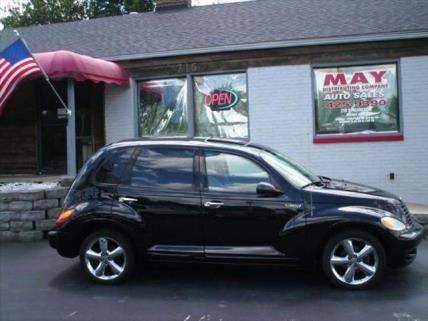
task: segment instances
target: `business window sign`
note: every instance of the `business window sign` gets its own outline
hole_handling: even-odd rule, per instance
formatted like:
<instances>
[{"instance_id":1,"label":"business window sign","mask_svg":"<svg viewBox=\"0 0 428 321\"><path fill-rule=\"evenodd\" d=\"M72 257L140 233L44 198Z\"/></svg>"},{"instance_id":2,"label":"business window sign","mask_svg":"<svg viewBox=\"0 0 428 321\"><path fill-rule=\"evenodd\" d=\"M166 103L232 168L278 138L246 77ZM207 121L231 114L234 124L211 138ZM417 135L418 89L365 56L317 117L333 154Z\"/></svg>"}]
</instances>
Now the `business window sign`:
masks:
<instances>
[{"instance_id":1,"label":"business window sign","mask_svg":"<svg viewBox=\"0 0 428 321\"><path fill-rule=\"evenodd\" d=\"M231 90L217 90L212 91L204 96L204 105L210 108L211 110L216 111L228 110L234 107L239 101L239 97L237 93Z\"/></svg>"},{"instance_id":2,"label":"business window sign","mask_svg":"<svg viewBox=\"0 0 428 321\"><path fill-rule=\"evenodd\" d=\"M249 130L248 123L248 108L247 85L246 73L232 73L229 74L201 75L193 77L194 108L195 112L195 136L200 137L215 137L239 139L247 139Z\"/></svg>"},{"instance_id":3,"label":"business window sign","mask_svg":"<svg viewBox=\"0 0 428 321\"><path fill-rule=\"evenodd\" d=\"M381 65L360 66L327 68L318 68L314 70L315 80L316 128L317 134L367 134L381 132L399 132L399 121L396 64L383 64Z\"/></svg>"}]
</instances>

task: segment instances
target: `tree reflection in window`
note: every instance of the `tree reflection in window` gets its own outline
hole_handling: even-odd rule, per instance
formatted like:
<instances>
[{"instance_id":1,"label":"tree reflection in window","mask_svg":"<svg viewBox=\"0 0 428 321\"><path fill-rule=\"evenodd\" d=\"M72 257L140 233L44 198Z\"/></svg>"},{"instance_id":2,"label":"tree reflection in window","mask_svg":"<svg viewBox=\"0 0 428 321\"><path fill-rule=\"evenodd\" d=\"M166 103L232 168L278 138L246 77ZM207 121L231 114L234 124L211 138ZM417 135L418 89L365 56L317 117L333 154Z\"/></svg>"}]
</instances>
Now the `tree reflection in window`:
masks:
<instances>
[{"instance_id":1,"label":"tree reflection in window","mask_svg":"<svg viewBox=\"0 0 428 321\"><path fill-rule=\"evenodd\" d=\"M187 86L185 78L177 78L173 79L169 79L145 81L139 83L140 104L139 113L139 117L140 135L145 136L186 136L188 127L187 118Z\"/></svg>"}]
</instances>

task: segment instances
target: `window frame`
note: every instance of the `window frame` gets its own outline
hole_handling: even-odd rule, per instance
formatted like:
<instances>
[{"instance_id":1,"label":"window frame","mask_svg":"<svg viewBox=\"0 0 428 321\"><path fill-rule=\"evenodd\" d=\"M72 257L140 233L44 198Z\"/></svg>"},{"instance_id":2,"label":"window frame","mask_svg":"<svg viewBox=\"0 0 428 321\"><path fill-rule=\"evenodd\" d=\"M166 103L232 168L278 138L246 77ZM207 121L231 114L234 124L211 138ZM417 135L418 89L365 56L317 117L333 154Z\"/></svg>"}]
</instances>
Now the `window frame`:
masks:
<instances>
[{"instance_id":1,"label":"window frame","mask_svg":"<svg viewBox=\"0 0 428 321\"><path fill-rule=\"evenodd\" d=\"M142 77L134 78L133 80L135 84L136 107L135 116L136 114L135 124L136 128L135 133L140 137L151 139L163 138L167 137L172 138L207 138L200 136L196 136L195 123L195 111L196 113L194 97L194 77L201 76L226 75L233 74L245 74L246 78L246 89L248 104L248 110L250 110L250 100L248 88L248 69L234 69L230 70L215 71L203 72L188 72L173 74L167 76L153 77ZM187 93L187 107L188 111L187 120L188 124L187 135L177 136L143 136L139 125L140 119L139 115L141 103L141 96L138 89L140 82L173 79L176 78L182 78L186 79ZM250 112L249 114L247 123L248 125L248 138L239 138L239 140L246 141L250 141L251 134L250 131Z\"/></svg>"},{"instance_id":2,"label":"window frame","mask_svg":"<svg viewBox=\"0 0 428 321\"><path fill-rule=\"evenodd\" d=\"M187 131L184 135L162 136L157 136L143 135L140 124L141 100L139 85L144 82L157 81L176 79L184 79L187 92L186 102L187 104L188 113L192 115L193 106L191 106L189 99L189 77L186 75L171 75L163 77L158 77L140 78L134 79L136 100L135 121L136 130L134 131L137 133L138 137L152 139L156 139L168 137L179 138L190 138L189 133L191 131L193 131L194 124L190 122L189 115L187 115Z\"/></svg>"},{"instance_id":3,"label":"window frame","mask_svg":"<svg viewBox=\"0 0 428 321\"><path fill-rule=\"evenodd\" d=\"M272 169L267 166L256 157L252 156L248 154L244 154L237 151L219 148L211 147L202 147L200 153L200 188L201 192L208 194L237 195L249 195L255 197L264 197L254 193L243 192L225 191L213 191L209 189L208 182L208 177L206 163L206 151L208 151L227 154L236 156L241 157L257 165L269 175L270 183L275 186L278 190L283 191L283 189L275 177L275 173L273 173Z\"/></svg>"},{"instance_id":4,"label":"window frame","mask_svg":"<svg viewBox=\"0 0 428 321\"><path fill-rule=\"evenodd\" d=\"M398 141L404 141L402 101L401 70L400 59L393 59L391 60L381 60L359 61L348 61L344 62L311 64L311 88L312 110L313 134L313 144L344 143L369 142ZM315 71L318 69L329 68L352 67L360 67L380 65L384 65L386 64L394 64L396 68L397 103L397 120L398 130L393 132L383 132L366 134L356 133L319 134L317 131L318 116L317 99L317 92Z\"/></svg>"},{"instance_id":5,"label":"window frame","mask_svg":"<svg viewBox=\"0 0 428 321\"><path fill-rule=\"evenodd\" d=\"M250 109L248 85L248 70L240 71L228 71L205 73L207 72L194 73L190 74L191 81L189 91L188 91L191 95L191 109L188 110L192 112L192 134L191 138L208 138L204 136L197 136L196 133L196 116L195 118L196 111L194 89L195 85L194 78L196 77L213 76L217 76L237 74L245 74L245 82L247 99L248 117L247 122L248 130L248 134L246 138L231 138L236 140L245 141L250 141L250 112L249 114ZM223 138L221 137L217 137L209 136L215 138Z\"/></svg>"},{"instance_id":6,"label":"window frame","mask_svg":"<svg viewBox=\"0 0 428 321\"><path fill-rule=\"evenodd\" d=\"M151 191L160 191L168 193L190 193L199 192L199 169L198 148L190 146L171 145L151 144L136 146L136 151L133 156L133 159L130 166L128 166L128 171L125 179L123 179L119 185L124 186L131 189L143 191L148 189ZM191 189L178 189L168 188L157 186L139 186L130 184L131 172L132 169L136 163L139 155L144 148L167 149L184 149L193 151L192 166L192 185Z\"/></svg>"}]
</instances>

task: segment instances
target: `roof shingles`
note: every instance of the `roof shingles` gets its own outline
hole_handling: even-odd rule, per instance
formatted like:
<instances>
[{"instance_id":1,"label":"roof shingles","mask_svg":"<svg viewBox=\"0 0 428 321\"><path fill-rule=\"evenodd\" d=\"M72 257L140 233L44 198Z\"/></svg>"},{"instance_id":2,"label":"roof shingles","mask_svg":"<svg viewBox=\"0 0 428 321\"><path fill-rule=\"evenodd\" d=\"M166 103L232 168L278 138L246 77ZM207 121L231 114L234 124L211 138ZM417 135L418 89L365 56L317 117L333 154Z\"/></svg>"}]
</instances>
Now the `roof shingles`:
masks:
<instances>
[{"instance_id":1,"label":"roof shingles","mask_svg":"<svg viewBox=\"0 0 428 321\"><path fill-rule=\"evenodd\" d=\"M196 7L153 13L102 18L66 23L20 28L20 32L34 52L41 52L59 50L68 50L96 57L110 58L124 57L135 54L148 55L173 51L267 42L286 41L301 39L310 39L386 33L428 31L428 6L426 0L299 0L259 0L246 2ZM0 48L4 47L13 40L13 30L5 30L0 33Z\"/></svg>"}]
</instances>

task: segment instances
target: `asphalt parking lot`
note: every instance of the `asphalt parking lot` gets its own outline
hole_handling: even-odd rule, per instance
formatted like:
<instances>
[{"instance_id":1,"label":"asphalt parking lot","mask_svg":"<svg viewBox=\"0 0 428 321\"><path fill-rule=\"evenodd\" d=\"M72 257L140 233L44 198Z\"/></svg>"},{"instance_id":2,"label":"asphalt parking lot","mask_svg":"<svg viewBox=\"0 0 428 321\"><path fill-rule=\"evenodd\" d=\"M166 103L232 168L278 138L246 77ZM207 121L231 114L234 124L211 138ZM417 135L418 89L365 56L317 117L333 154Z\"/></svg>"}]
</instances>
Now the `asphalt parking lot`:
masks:
<instances>
[{"instance_id":1,"label":"asphalt parking lot","mask_svg":"<svg viewBox=\"0 0 428 321\"><path fill-rule=\"evenodd\" d=\"M268 268L186 265L168 265L146 266L127 284L113 287L97 285L86 280L80 273L77 259L65 259L57 255L46 242L30 243L0 243L0 321L52 321L63 320L102 321L140 320L221 321L255 320L260 321L323 320L360 321L364 320L377 321L416 321L428 320L428 241L423 241L416 263L403 270L388 271L384 282L378 287L369 291L353 292L334 289L319 274L280 268Z\"/></svg>"}]
</instances>

